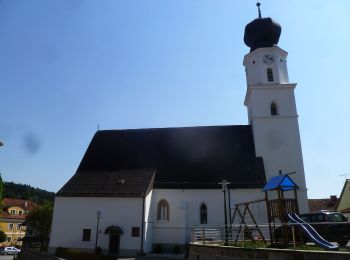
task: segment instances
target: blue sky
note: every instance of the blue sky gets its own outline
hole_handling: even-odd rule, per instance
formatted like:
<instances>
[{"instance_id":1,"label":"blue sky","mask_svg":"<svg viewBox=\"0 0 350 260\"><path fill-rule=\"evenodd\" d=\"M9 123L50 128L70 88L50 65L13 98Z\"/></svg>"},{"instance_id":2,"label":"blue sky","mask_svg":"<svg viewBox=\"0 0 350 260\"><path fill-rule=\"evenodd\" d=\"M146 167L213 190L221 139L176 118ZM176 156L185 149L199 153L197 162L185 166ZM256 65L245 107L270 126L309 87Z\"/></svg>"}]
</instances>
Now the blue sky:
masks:
<instances>
[{"instance_id":1,"label":"blue sky","mask_svg":"<svg viewBox=\"0 0 350 260\"><path fill-rule=\"evenodd\" d=\"M243 43L244 26L257 16L256 1L239 0L120 0L116 1L74 0L39 1L29 0L2 0L0 4L0 138L5 144L0 150L0 171L5 181L13 181L28 184L55 192L74 174L89 143L98 126L102 129L117 129L209 125L247 124L246 109L243 104L246 87L243 57L249 50ZM319 0L266 0L262 2L262 16L271 16L283 26L279 46L289 52L288 63L290 81L298 83L296 93L305 169L310 198L321 198L340 194L345 178L340 175L349 173L350 124L347 115L350 110L349 66L350 54L350 37L348 32L350 2L346 0L331 1Z\"/></svg>"}]
</instances>

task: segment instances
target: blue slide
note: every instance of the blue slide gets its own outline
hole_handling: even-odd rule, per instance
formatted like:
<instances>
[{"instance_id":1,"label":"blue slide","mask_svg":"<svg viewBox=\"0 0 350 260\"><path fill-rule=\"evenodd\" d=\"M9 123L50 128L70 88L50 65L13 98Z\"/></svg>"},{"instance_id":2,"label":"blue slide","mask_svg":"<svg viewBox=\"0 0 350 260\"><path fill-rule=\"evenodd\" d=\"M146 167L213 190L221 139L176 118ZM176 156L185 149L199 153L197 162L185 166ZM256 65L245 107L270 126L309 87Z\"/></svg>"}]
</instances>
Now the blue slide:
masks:
<instances>
[{"instance_id":1,"label":"blue slide","mask_svg":"<svg viewBox=\"0 0 350 260\"><path fill-rule=\"evenodd\" d=\"M336 250L340 249L335 245L327 241L319 235L313 227L306 222L301 219L294 213L292 214L288 214L289 221L294 224L296 224L301 227L306 235L317 245L327 250Z\"/></svg>"}]
</instances>

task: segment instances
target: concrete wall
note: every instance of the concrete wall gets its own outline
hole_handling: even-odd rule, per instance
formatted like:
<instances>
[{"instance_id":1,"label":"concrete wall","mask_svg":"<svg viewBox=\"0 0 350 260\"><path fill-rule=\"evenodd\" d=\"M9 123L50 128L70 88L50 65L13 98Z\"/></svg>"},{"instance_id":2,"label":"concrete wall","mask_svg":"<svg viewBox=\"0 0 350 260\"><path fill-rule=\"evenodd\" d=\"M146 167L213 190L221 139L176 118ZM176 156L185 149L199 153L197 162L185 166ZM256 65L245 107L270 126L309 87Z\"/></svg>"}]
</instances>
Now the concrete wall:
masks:
<instances>
[{"instance_id":1,"label":"concrete wall","mask_svg":"<svg viewBox=\"0 0 350 260\"><path fill-rule=\"evenodd\" d=\"M227 247L214 246L192 245L192 243L189 247L189 260L247 260L251 259L268 260L332 260L346 260L350 259L350 253L340 252L311 251L303 250L270 249L250 249Z\"/></svg>"},{"instance_id":2,"label":"concrete wall","mask_svg":"<svg viewBox=\"0 0 350 260\"><path fill-rule=\"evenodd\" d=\"M107 227L113 225L118 226L123 230L124 234L120 236L120 254L133 255L140 251L141 243L141 233L139 237L131 237L131 231L132 227L139 227L141 232L142 223L143 219L142 214L143 198L111 198L67 197L56 197L55 201L53 218L49 249L51 253L58 247L62 247L82 249L89 251L94 250L95 245L97 218L96 213L99 209L102 213L100 219L98 245L104 250L108 250L109 244L109 235L104 233ZM83 229L91 229L91 237L90 241L82 241Z\"/></svg>"}]
</instances>

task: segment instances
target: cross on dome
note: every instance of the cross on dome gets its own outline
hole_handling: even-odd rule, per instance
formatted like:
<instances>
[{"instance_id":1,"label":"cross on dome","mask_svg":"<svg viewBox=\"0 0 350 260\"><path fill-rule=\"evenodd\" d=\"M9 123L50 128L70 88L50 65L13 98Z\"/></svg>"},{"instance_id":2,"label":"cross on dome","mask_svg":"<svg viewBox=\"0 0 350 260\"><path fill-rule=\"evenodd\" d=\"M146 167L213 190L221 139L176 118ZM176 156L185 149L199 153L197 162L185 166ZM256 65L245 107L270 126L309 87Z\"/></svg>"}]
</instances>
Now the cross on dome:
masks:
<instances>
[{"instance_id":1,"label":"cross on dome","mask_svg":"<svg viewBox=\"0 0 350 260\"><path fill-rule=\"evenodd\" d=\"M258 17L261 18L262 18L260 6L261 6L261 4L258 0L256 5L258 8Z\"/></svg>"}]
</instances>

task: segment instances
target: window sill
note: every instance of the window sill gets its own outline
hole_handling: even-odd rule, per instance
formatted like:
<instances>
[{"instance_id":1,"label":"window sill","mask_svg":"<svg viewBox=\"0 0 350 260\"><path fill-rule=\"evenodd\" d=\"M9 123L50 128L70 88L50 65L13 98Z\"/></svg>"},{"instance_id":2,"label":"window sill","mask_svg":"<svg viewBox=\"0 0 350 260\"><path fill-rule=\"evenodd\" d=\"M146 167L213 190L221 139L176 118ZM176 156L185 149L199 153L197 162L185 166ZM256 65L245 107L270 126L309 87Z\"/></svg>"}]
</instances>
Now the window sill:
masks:
<instances>
[{"instance_id":1,"label":"window sill","mask_svg":"<svg viewBox=\"0 0 350 260\"><path fill-rule=\"evenodd\" d=\"M157 223L168 223L170 221L168 220L157 220Z\"/></svg>"}]
</instances>

